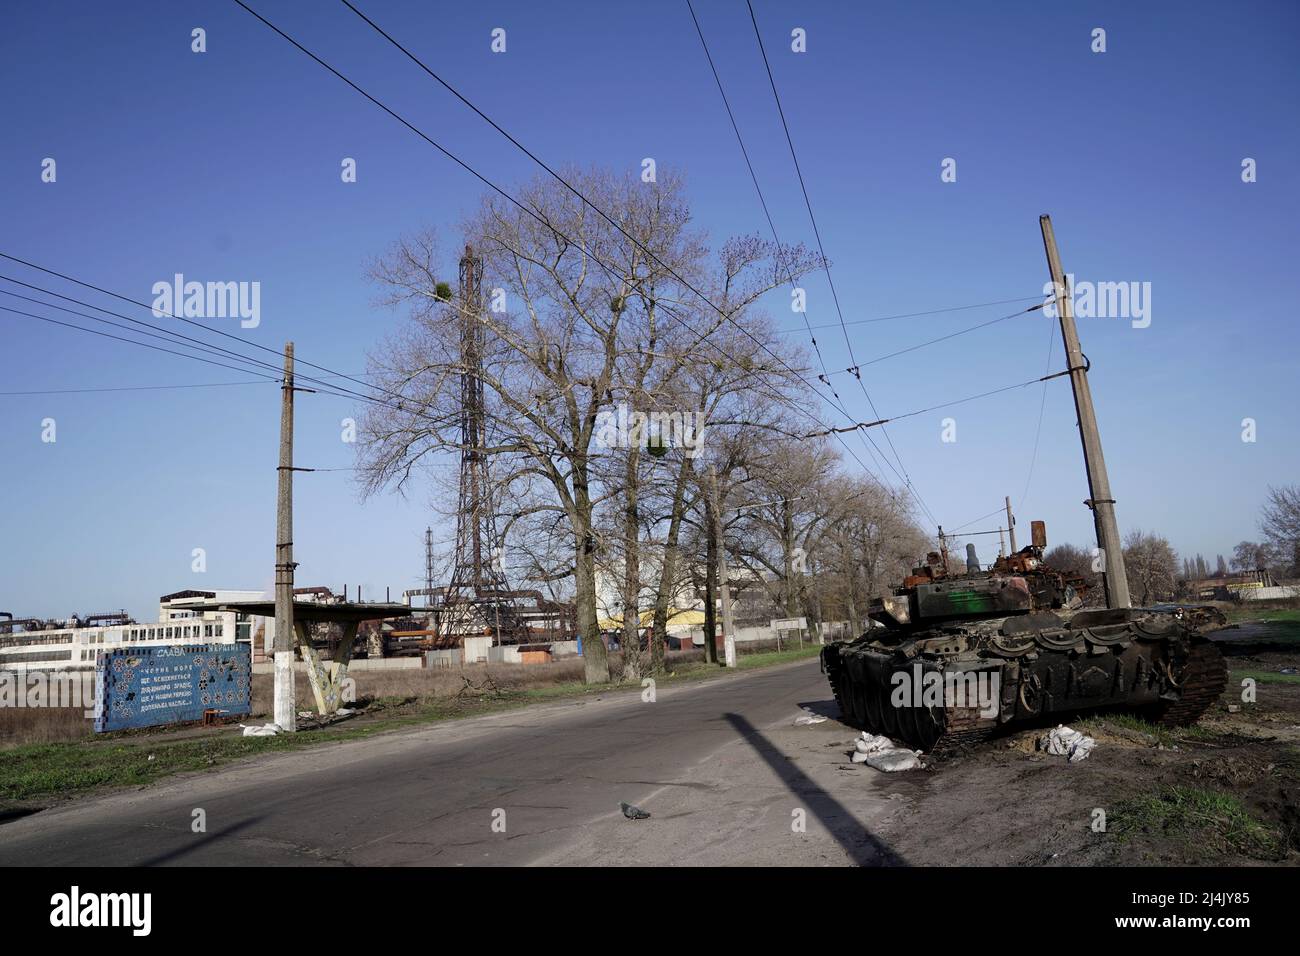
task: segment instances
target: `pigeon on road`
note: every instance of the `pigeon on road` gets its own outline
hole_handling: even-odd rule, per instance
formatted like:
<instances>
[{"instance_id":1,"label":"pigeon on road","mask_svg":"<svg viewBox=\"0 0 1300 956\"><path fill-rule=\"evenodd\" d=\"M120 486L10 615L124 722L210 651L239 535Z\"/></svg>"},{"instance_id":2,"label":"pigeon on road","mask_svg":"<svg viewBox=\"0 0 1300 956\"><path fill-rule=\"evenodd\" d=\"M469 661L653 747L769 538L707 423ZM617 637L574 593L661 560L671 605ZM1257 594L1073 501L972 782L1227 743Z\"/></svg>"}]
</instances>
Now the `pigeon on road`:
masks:
<instances>
[{"instance_id":1,"label":"pigeon on road","mask_svg":"<svg viewBox=\"0 0 1300 956\"><path fill-rule=\"evenodd\" d=\"M640 808L625 802L621 802L620 807L625 817L634 820L650 818L651 814Z\"/></svg>"}]
</instances>

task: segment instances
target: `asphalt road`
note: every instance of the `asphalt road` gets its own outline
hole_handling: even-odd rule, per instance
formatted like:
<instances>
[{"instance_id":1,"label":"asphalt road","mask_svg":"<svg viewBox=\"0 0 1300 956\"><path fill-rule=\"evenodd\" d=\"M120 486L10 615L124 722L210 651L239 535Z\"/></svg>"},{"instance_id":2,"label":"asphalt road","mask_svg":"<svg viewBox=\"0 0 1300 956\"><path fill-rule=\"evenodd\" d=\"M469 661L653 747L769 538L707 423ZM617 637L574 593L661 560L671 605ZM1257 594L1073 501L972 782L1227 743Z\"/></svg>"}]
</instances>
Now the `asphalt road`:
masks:
<instances>
[{"instance_id":1,"label":"asphalt road","mask_svg":"<svg viewBox=\"0 0 1300 956\"><path fill-rule=\"evenodd\" d=\"M0 866L64 865L683 865L687 864L866 865L902 862L871 833L872 824L900 806L883 775L847 761L854 733L833 719L811 726L795 726L801 705L835 716L837 711L815 660L659 690L653 703L630 691L589 701L549 704L293 753L268 755L209 772L172 777L150 787L78 800L0 826ZM650 820L627 820L618 807L623 800L650 811ZM206 832L193 832L194 810L206 814Z\"/></svg>"}]
</instances>

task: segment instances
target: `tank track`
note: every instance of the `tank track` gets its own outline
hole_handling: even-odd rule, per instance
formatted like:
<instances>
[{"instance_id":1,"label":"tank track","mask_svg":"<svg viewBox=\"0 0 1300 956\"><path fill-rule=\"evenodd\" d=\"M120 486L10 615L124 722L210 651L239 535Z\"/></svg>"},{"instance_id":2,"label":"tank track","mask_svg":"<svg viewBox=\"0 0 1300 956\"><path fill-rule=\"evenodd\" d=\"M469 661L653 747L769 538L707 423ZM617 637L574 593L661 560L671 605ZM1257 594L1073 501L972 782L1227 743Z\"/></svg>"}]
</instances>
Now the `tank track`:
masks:
<instances>
[{"instance_id":1,"label":"tank track","mask_svg":"<svg viewBox=\"0 0 1300 956\"><path fill-rule=\"evenodd\" d=\"M844 662L836 659L827 669L834 697L845 722L898 739L907 746L921 749L935 759L946 759L963 753L993 737L1002 728L986 727L946 727L949 714L943 715L945 725L938 735L927 739L905 739L923 731L925 708L909 715L910 723L895 721L899 726L889 726L873 717L873 708L865 698L858 707L850 698L852 678ZM1198 636L1192 638L1178 678L1179 699L1163 702L1148 712L1153 722L1168 726L1183 726L1193 723L1217 701L1225 689L1227 674L1226 661L1217 647L1208 639Z\"/></svg>"},{"instance_id":2,"label":"tank track","mask_svg":"<svg viewBox=\"0 0 1300 956\"><path fill-rule=\"evenodd\" d=\"M929 756L936 759L948 759L965 753L993 737L996 731L990 728L969 730L945 733L938 739L929 752Z\"/></svg>"},{"instance_id":3,"label":"tank track","mask_svg":"<svg viewBox=\"0 0 1300 956\"><path fill-rule=\"evenodd\" d=\"M1208 639L1198 637L1192 640L1180 685L1181 693L1179 700L1164 703L1156 714L1156 721L1167 726L1185 726L1194 722L1219 699L1226 688L1227 676L1226 661L1219 649Z\"/></svg>"}]
</instances>

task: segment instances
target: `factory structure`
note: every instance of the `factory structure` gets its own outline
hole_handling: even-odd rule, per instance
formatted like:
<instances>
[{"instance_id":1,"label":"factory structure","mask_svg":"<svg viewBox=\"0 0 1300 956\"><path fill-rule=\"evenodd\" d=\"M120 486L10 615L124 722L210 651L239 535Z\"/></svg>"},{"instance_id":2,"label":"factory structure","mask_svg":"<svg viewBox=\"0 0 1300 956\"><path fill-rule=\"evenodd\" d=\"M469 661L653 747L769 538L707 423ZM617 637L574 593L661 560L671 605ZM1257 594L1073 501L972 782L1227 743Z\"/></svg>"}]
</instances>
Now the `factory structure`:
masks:
<instances>
[{"instance_id":1,"label":"factory structure","mask_svg":"<svg viewBox=\"0 0 1300 956\"><path fill-rule=\"evenodd\" d=\"M152 647L172 645L254 643L273 622L236 613L201 610L195 606L206 599L239 600L261 595L260 591L197 591L189 590L161 596L157 621L139 623L124 611L50 620L16 618L9 612L0 612L0 670L77 670L94 668L97 652L127 647Z\"/></svg>"},{"instance_id":2,"label":"factory structure","mask_svg":"<svg viewBox=\"0 0 1300 956\"><path fill-rule=\"evenodd\" d=\"M187 589L160 596L156 621L138 621L124 610L51 619L17 617L9 611L0 611L0 671L33 671L94 670L98 652L120 649L203 644L248 644L255 670L269 667L274 648L275 622L270 595L260 590L230 589ZM567 605L549 603L533 592L523 592L539 602L534 609L523 608L499 625L493 601L469 602L453 618L439 601L428 607L413 606L410 594L403 605L374 604L375 618L358 623L351 656L354 661L404 659L403 665L448 667L477 662L534 663L578 654L577 642L566 623L572 619ZM340 594L327 587L294 588L294 604L319 607L325 618L331 606L347 606L353 616L360 616L369 605L348 601L346 587ZM335 659L344 630L335 624L321 622L310 625L312 645L327 659Z\"/></svg>"}]
</instances>

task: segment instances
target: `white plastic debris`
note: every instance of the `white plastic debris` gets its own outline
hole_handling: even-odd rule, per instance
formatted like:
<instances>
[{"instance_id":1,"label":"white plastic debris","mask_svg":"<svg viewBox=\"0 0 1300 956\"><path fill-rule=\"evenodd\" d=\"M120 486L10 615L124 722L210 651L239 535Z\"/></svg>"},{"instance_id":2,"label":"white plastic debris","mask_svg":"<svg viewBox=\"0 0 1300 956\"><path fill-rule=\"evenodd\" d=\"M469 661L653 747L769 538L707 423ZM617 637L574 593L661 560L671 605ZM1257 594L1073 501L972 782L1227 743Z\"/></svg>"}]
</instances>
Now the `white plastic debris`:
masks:
<instances>
[{"instance_id":1,"label":"white plastic debris","mask_svg":"<svg viewBox=\"0 0 1300 956\"><path fill-rule=\"evenodd\" d=\"M1077 762L1087 758L1095 746L1095 739L1063 725L1059 725L1039 740L1039 748L1049 754L1066 756L1070 762Z\"/></svg>"},{"instance_id":2,"label":"white plastic debris","mask_svg":"<svg viewBox=\"0 0 1300 956\"><path fill-rule=\"evenodd\" d=\"M869 755L892 749L898 749L896 744L886 736L880 735L872 735L864 731L855 742L855 751Z\"/></svg>"},{"instance_id":3,"label":"white plastic debris","mask_svg":"<svg viewBox=\"0 0 1300 956\"><path fill-rule=\"evenodd\" d=\"M243 730L243 736L249 737L254 736L274 736L281 732L282 728L278 725L274 723L269 723L261 726L239 725Z\"/></svg>"},{"instance_id":4,"label":"white plastic debris","mask_svg":"<svg viewBox=\"0 0 1300 956\"><path fill-rule=\"evenodd\" d=\"M915 769L922 767L922 763L917 753L901 748L885 751L865 757L867 764L877 770L885 772L894 772Z\"/></svg>"},{"instance_id":5,"label":"white plastic debris","mask_svg":"<svg viewBox=\"0 0 1300 956\"><path fill-rule=\"evenodd\" d=\"M795 719L795 726L807 726L824 722L828 719L823 716L811 714L805 714Z\"/></svg>"},{"instance_id":6,"label":"white plastic debris","mask_svg":"<svg viewBox=\"0 0 1300 956\"><path fill-rule=\"evenodd\" d=\"M875 769L885 772L893 772L920 768L922 764L918 753L900 747L888 737L864 732L855 742L855 750L851 757L853 763L865 763Z\"/></svg>"}]
</instances>

